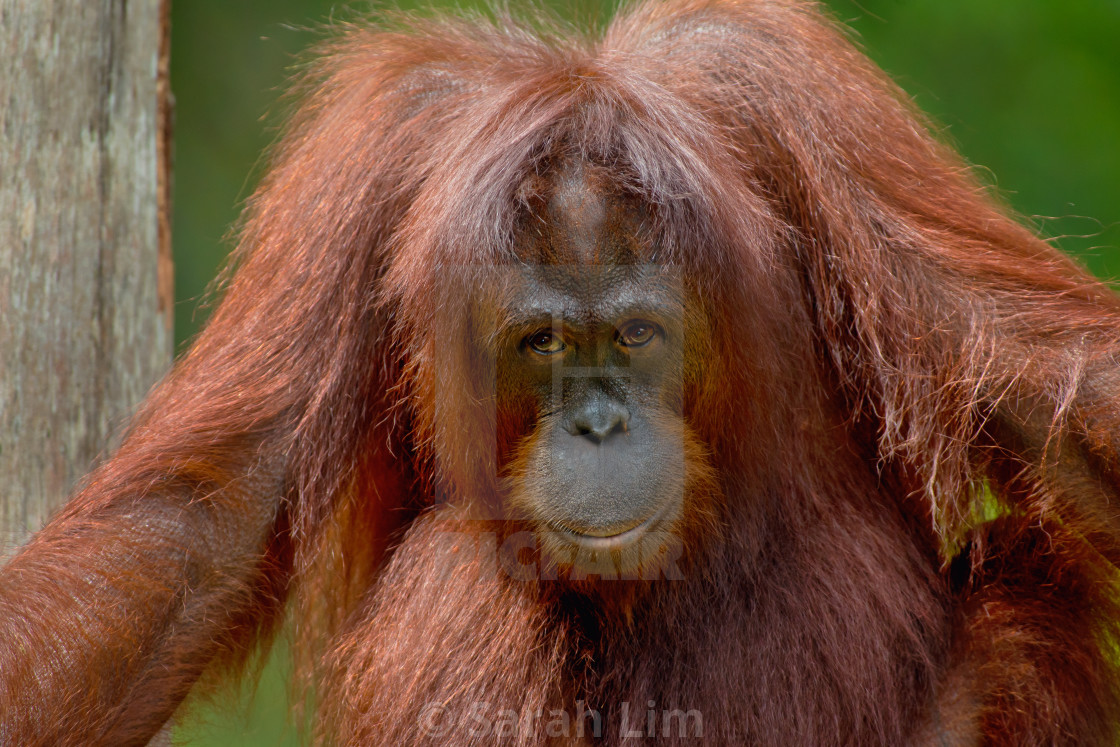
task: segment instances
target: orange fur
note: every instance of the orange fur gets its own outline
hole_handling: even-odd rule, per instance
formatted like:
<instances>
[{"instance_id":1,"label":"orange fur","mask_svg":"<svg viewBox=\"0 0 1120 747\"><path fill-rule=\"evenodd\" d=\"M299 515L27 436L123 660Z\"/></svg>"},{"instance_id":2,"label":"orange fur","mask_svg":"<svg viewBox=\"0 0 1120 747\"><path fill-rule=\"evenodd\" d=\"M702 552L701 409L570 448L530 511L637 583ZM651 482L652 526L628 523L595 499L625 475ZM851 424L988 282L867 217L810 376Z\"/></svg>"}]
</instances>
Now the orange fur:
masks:
<instances>
[{"instance_id":1,"label":"orange fur","mask_svg":"<svg viewBox=\"0 0 1120 747\"><path fill-rule=\"evenodd\" d=\"M514 21L397 18L344 29L309 70L301 103L246 214L237 261L224 300L198 341L141 409L120 451L92 474L64 510L0 572L0 744L143 744L174 711L206 667L237 664L273 631L291 597L304 676L319 696L317 735L342 744L446 744L417 726L433 701L459 719L478 701L519 710L592 708L617 727L623 703L700 711L708 744L1115 744L1120 716L1117 658L1120 465L1115 435L1120 427L1120 303L1110 291L1004 213L900 93L811 3L794 0L673 0L636 5L595 37ZM518 262L532 186L560 159L592 162L645 207L641 260L673 267L686 278L698 331L686 365L684 400L694 513L683 580L590 582L595 592L541 579L513 580L486 557L492 516L472 509L502 504L502 476L517 476L517 438L533 414L503 412L475 359L476 295L493 267ZM507 742L540 745L555 737L532 720ZM460 728L454 744L493 744Z\"/></svg>"}]
</instances>

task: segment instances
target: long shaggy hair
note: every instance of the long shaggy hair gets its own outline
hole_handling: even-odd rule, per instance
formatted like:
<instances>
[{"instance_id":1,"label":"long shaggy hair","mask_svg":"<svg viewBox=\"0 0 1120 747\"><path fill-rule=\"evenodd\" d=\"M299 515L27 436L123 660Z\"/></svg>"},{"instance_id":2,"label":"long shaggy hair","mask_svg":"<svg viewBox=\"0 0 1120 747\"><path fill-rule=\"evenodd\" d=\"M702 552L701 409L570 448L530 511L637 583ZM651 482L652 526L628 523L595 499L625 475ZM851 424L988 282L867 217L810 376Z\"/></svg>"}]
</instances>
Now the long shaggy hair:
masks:
<instances>
[{"instance_id":1,"label":"long shaggy hair","mask_svg":"<svg viewBox=\"0 0 1120 747\"><path fill-rule=\"evenodd\" d=\"M315 689L320 739L346 744L492 744L494 735L469 733L467 715L479 702L520 713L595 708L609 725L601 741L619 743L621 707L698 710L709 744L881 744L986 739L990 744L1114 743L1120 711L1117 665L1118 459L1117 365L1120 305L1111 292L1006 214L955 153L937 141L909 101L812 2L793 0L673 0L635 5L591 37L537 18L387 18L342 29L306 72L300 104L247 211L227 295L199 340L145 407L123 449L97 473L53 531L127 495L190 493L217 516L248 516L258 493L281 494L255 552L228 560L229 588L199 610L226 604L221 636L191 649L202 663L245 651L275 624L292 589L302 678ZM685 410L697 501L707 513L683 581L646 583L636 604L612 605L544 581L517 582L494 570L487 528L454 511L500 489L491 393L471 369L473 294L493 267L517 263L532 180L571 159L592 165L644 206L643 261L679 269L698 308L704 350L686 370ZM548 744L547 719L527 720L508 743ZM433 703L457 725L449 738L421 728ZM183 659L168 702L179 702L201 667Z\"/></svg>"}]
</instances>

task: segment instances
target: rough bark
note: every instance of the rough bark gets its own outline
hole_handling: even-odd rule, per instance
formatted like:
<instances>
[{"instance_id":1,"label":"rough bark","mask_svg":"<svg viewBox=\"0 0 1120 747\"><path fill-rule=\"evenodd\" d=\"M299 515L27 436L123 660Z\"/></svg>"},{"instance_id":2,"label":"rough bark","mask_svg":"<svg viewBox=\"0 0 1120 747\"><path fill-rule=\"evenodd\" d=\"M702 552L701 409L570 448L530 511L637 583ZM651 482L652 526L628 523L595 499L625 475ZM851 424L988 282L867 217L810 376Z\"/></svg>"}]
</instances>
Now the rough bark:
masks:
<instances>
[{"instance_id":1,"label":"rough bark","mask_svg":"<svg viewBox=\"0 0 1120 747\"><path fill-rule=\"evenodd\" d=\"M0 0L0 429L0 559L19 545L59 506L96 459L111 447L111 438L172 359L172 289L168 218L169 101L167 89L166 0L100 0L91 3L54 0Z\"/></svg>"}]
</instances>

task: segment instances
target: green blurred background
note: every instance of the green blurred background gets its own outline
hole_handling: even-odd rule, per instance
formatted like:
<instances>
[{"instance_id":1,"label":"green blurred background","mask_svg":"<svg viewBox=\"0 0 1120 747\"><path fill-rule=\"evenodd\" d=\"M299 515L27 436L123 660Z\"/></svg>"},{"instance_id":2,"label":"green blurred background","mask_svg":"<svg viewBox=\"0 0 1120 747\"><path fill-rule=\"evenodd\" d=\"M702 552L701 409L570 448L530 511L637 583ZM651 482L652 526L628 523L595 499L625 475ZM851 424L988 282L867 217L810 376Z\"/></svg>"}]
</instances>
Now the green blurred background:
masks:
<instances>
[{"instance_id":1,"label":"green blurred background","mask_svg":"<svg viewBox=\"0 0 1120 747\"><path fill-rule=\"evenodd\" d=\"M853 29L869 54L905 88L1012 206L1103 278L1120 279L1120 0L832 0L826 4ZM176 98L174 236L176 287L176 338L180 347L196 333L207 314L204 292L231 246L229 231L262 168L261 151L275 138L283 109L277 102L299 52L320 37L333 19L352 19L373 7L365 2L344 4L325 0L172 0L172 86ZM282 655L268 665L255 696L221 701L177 729L176 742L197 745L296 745L294 730L287 725ZM546 3L585 19L607 15L616 2ZM429 1L423 7L472 4Z\"/></svg>"}]
</instances>

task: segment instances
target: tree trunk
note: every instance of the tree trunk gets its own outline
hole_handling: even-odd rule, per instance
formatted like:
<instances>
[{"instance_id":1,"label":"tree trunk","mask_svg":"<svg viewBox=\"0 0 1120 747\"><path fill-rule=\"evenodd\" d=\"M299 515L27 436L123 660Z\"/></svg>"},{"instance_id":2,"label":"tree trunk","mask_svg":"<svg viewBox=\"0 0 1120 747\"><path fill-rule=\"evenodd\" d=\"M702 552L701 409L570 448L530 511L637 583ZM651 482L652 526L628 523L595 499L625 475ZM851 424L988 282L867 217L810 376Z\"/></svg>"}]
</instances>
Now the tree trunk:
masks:
<instances>
[{"instance_id":1,"label":"tree trunk","mask_svg":"<svg viewBox=\"0 0 1120 747\"><path fill-rule=\"evenodd\" d=\"M167 0L0 0L0 351L0 558L14 550L55 511L94 462L111 447L110 438L171 362L173 293L167 212L168 183Z\"/></svg>"}]
</instances>

